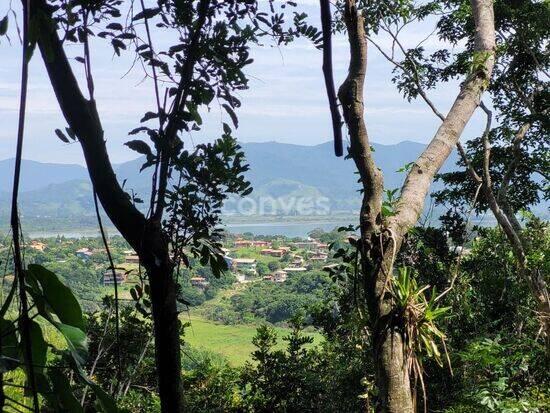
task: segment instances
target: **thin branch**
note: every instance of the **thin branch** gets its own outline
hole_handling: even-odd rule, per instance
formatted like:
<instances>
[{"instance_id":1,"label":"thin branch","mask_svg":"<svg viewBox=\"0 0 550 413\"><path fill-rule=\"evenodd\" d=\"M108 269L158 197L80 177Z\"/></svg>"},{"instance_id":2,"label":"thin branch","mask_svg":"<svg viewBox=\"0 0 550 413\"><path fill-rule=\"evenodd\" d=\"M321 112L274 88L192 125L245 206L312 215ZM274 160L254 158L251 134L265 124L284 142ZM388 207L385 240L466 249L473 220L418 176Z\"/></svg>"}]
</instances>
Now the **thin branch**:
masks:
<instances>
[{"instance_id":1,"label":"thin branch","mask_svg":"<svg viewBox=\"0 0 550 413\"><path fill-rule=\"evenodd\" d=\"M109 311L104 326L102 335L100 340L98 344L98 351L90 370L89 376L93 376L98 362L100 358L103 353L102 352L103 343L105 339L107 332L108 327L112 312L112 306L109 306ZM81 405L84 406L85 401L88 389L88 386L86 386L83 391L81 399Z\"/></svg>"},{"instance_id":2,"label":"thin branch","mask_svg":"<svg viewBox=\"0 0 550 413\"><path fill-rule=\"evenodd\" d=\"M492 113L482 101L480 101L480 106L482 110L486 113L486 126L483 135L484 156L483 165L483 179L487 187L491 189L492 187L492 183L490 171L490 161L491 147L489 138L491 129Z\"/></svg>"},{"instance_id":3,"label":"thin branch","mask_svg":"<svg viewBox=\"0 0 550 413\"><path fill-rule=\"evenodd\" d=\"M30 0L26 0L23 4L23 41L22 54L21 87L16 154L11 210L11 222L14 250L14 274L19 282L19 295L21 310L20 320L18 324L21 331L24 347L23 356L26 368L26 372L32 394L33 402L33 410L38 413L39 411L39 403L33 361L33 357L31 343L29 311L26 291L25 272L23 266L20 242L20 226L18 208L18 198L21 168L23 142L27 99L28 77L29 23ZM9 400L8 396L4 396Z\"/></svg>"},{"instance_id":4,"label":"thin branch","mask_svg":"<svg viewBox=\"0 0 550 413\"><path fill-rule=\"evenodd\" d=\"M320 0L321 17L323 40L323 71L327 96L329 103L331 114L334 138L334 146L335 154L338 158L343 155L342 127L342 121L338 107L333 75L332 52L332 36L331 17L330 4L329 0Z\"/></svg>"},{"instance_id":5,"label":"thin branch","mask_svg":"<svg viewBox=\"0 0 550 413\"><path fill-rule=\"evenodd\" d=\"M102 222L98 202L98 197L95 188L93 192L95 210L100 231L103 243L105 247L109 262L111 271L113 276L115 297L114 299L115 311L115 326L117 357L117 377L118 385L121 385L122 364L121 360L120 339L119 309L118 300L118 283L116 271Z\"/></svg>"},{"instance_id":6,"label":"thin branch","mask_svg":"<svg viewBox=\"0 0 550 413\"><path fill-rule=\"evenodd\" d=\"M527 134L532 125L529 121L520 126L516 133L512 142L512 147L513 157L506 169L503 176L498 196L499 199L503 199L506 195L510 182L514 174L518 164L521 158L521 144L523 140Z\"/></svg>"},{"instance_id":7,"label":"thin branch","mask_svg":"<svg viewBox=\"0 0 550 413\"><path fill-rule=\"evenodd\" d=\"M154 220L160 222L164 211L165 203L165 197L168 181L171 152L171 146L176 138L179 129L180 117L180 112L185 108L194 71L193 70L195 64L199 57L198 53L199 51L201 32L207 17L210 5L210 0L201 0L197 7L198 17L190 36L190 41L186 59L181 69L181 77L175 97L163 139L163 146L158 154L160 162L159 179L157 201L156 209L153 214Z\"/></svg>"},{"instance_id":8,"label":"thin branch","mask_svg":"<svg viewBox=\"0 0 550 413\"><path fill-rule=\"evenodd\" d=\"M457 142L456 146L457 146L458 151L464 162L470 175L475 182L480 183L483 181L482 179L476 171L471 162L461 142Z\"/></svg>"},{"instance_id":9,"label":"thin branch","mask_svg":"<svg viewBox=\"0 0 550 413\"><path fill-rule=\"evenodd\" d=\"M450 283L449 287L436 297L434 301L437 302L451 291L454 287L455 282L458 276L461 262L464 254L464 242L462 248L459 254L457 262L453 276ZM471 203L470 209L468 212L466 223L466 228L468 227L471 220L472 215L476 205L480 191L482 188L483 184L479 183L477 188L473 199Z\"/></svg>"},{"instance_id":10,"label":"thin branch","mask_svg":"<svg viewBox=\"0 0 550 413\"><path fill-rule=\"evenodd\" d=\"M413 69L413 75L412 79L416 86L419 94L437 117L443 121L445 120L445 116L438 110L433 102L429 99L420 82L420 77L416 62L412 59L403 46L396 35L387 27L382 29L387 32L393 39L393 42L398 45L404 56L411 64ZM387 60L403 71L406 75L408 72L403 65L387 54L371 37L366 37L379 51Z\"/></svg>"}]
</instances>

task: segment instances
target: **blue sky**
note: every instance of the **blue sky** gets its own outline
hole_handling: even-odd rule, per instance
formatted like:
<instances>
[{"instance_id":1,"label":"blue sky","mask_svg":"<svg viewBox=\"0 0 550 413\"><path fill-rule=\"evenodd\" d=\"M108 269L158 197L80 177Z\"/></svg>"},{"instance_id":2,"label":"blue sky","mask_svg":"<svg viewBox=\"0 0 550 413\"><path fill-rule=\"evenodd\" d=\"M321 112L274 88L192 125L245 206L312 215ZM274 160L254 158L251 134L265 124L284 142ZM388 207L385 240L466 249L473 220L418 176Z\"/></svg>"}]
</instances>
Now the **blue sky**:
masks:
<instances>
[{"instance_id":1,"label":"blue sky","mask_svg":"<svg viewBox=\"0 0 550 413\"><path fill-rule=\"evenodd\" d=\"M294 144L315 145L329 140L332 133L321 68L321 53L306 41L298 41L286 47L255 47L251 53L255 61L246 72L250 78L250 89L240 94L243 104L239 111L240 125L235 137L244 142L275 141ZM152 83L142 81L141 68L136 68L124 77L131 65L130 53L121 58L112 55L112 51L99 42L92 50L97 103L105 131L110 156L113 162L122 162L137 156L122 144L128 140L127 132L137 126L143 113L154 108ZM387 144L408 140L428 142L436 131L439 121L422 101L408 102L403 99L391 82L392 68L374 47L370 47L365 95L367 125L372 141ZM24 158L47 162L84 163L79 144L65 144L55 137L53 129L66 127L39 56L37 53L31 62ZM20 73L20 46L11 23L11 45L3 38L0 43L0 160L14 156ZM203 130L185 138L187 145L215 138L219 135L224 114L216 107L212 107L211 112L204 117L205 123ZM337 87L347 74L348 51L345 37L337 36L334 40L334 62ZM447 111L458 91L459 83L455 81L430 92L430 96L442 112ZM435 21L420 23L404 32L401 40L409 47L414 46L433 30ZM483 117L477 112L465 131L462 140L475 136L483 128ZM318 1L304 0L298 4L310 17L312 22L318 23ZM443 44L434 38L424 43L426 48L435 50ZM166 34L160 32L153 34L157 43L168 41ZM390 44L387 38L378 38L379 42L388 49ZM7 4L1 4L0 16L5 15ZM74 46L70 52L75 56L81 54ZM73 66L79 70L81 65L75 62Z\"/></svg>"}]
</instances>

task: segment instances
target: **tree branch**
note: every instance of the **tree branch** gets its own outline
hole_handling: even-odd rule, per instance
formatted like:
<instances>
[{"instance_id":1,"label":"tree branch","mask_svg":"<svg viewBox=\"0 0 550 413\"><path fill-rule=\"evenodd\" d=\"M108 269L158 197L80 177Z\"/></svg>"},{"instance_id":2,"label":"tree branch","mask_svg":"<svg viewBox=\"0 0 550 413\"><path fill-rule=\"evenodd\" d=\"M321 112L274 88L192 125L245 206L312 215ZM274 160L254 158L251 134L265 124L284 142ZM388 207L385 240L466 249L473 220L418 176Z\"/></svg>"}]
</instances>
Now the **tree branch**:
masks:
<instances>
[{"instance_id":1,"label":"tree branch","mask_svg":"<svg viewBox=\"0 0 550 413\"><path fill-rule=\"evenodd\" d=\"M63 114L67 122L78 138L81 144L92 183L105 210L110 219L120 232L130 243L136 251L140 251L145 223L145 217L137 210L119 184L113 169L107 153L102 126L97 111L95 101L85 99L81 91L57 33L55 29L55 25L41 24L38 39L38 45L52 85ZM51 13L44 0L34 0L31 14L31 18L35 17L37 22L46 15L51 21Z\"/></svg>"},{"instance_id":2,"label":"tree branch","mask_svg":"<svg viewBox=\"0 0 550 413\"><path fill-rule=\"evenodd\" d=\"M160 163L158 192L156 209L153 214L153 220L160 222L164 211L166 191L169 177L169 166L174 144L176 140L179 128L179 124L181 120L180 111L184 109L188 96L194 68L195 64L199 57L199 51L201 31L206 21L210 4L210 0L201 0L197 7L198 13L198 17L193 30L190 36L191 39L187 53L187 57L181 69L181 77L173 103L167 126L164 133L164 146L159 152Z\"/></svg>"},{"instance_id":3,"label":"tree branch","mask_svg":"<svg viewBox=\"0 0 550 413\"><path fill-rule=\"evenodd\" d=\"M329 0L320 0L321 16L323 39L323 66L322 66L327 94L331 113L334 138L334 146L335 154L338 158L343 155L343 143L341 126L342 122L338 107L333 75L332 54L332 43L331 38L332 32L331 21L330 4Z\"/></svg>"},{"instance_id":4,"label":"tree branch","mask_svg":"<svg viewBox=\"0 0 550 413\"><path fill-rule=\"evenodd\" d=\"M383 179L381 171L375 165L364 120L364 111L363 94L367 62L367 45L364 27L364 19L357 11L355 0L348 0L345 5L344 12L345 22L347 27L350 47L350 60L347 77L339 89L338 94L339 99L342 104L344 119L348 128L350 139L350 152L359 172L364 191L361 215L361 223L363 231L371 231L380 223L381 219L380 215L383 190Z\"/></svg>"},{"instance_id":5,"label":"tree branch","mask_svg":"<svg viewBox=\"0 0 550 413\"><path fill-rule=\"evenodd\" d=\"M464 82L454 103L429 145L415 162L408 175L402 188L401 195L397 208L397 214L391 218L390 227L399 234L403 234L416 223L423 209L424 201L434 177L457 144L465 127L478 105L482 94L487 87L490 79L495 60L495 41L493 3L489 0L472 0L472 7L476 28L474 55L474 63L481 61L478 67L474 67L472 72Z\"/></svg>"}]
</instances>

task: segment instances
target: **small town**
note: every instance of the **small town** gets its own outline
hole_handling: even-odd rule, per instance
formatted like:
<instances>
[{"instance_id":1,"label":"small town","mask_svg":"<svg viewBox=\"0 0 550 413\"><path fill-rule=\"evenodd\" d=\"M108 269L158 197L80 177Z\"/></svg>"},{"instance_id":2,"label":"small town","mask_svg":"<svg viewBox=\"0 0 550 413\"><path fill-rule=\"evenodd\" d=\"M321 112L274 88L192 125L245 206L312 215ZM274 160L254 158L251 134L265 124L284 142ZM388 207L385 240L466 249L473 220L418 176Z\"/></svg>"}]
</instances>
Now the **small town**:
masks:
<instances>
[{"instance_id":1,"label":"small town","mask_svg":"<svg viewBox=\"0 0 550 413\"><path fill-rule=\"evenodd\" d=\"M190 267L181 269L178 279L182 287L182 297L187 301L185 292L195 291L190 295L204 296L204 300L192 301L192 304L198 304L216 295L219 289L235 288L240 291L246 290L249 285L263 283L282 285L298 275L308 275L312 271L323 272L323 268L330 262L329 242L347 242L342 235L336 232L322 233L304 238L270 237L255 237L251 234L235 235L228 235L221 250L226 266L223 277L217 279L208 268L192 258ZM143 282L139 257L120 236L112 236L109 241L109 251L115 267L110 267L107 251L100 238L81 238L77 239L61 237L29 239L24 246L29 262L47 263L59 269L68 285L78 287L79 295L86 307L95 308L103 295L113 295L116 283L120 300L132 300L131 289ZM0 253L7 250L10 246L0 244Z\"/></svg>"}]
</instances>

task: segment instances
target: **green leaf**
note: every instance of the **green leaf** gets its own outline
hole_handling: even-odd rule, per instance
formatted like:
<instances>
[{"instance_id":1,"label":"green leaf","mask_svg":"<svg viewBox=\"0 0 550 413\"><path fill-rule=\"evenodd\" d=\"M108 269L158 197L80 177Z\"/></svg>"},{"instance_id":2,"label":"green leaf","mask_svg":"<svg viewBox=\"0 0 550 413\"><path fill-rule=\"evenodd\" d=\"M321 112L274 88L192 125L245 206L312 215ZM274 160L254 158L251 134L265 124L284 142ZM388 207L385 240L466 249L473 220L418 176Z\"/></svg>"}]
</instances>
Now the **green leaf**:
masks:
<instances>
[{"instance_id":1,"label":"green leaf","mask_svg":"<svg viewBox=\"0 0 550 413\"><path fill-rule=\"evenodd\" d=\"M141 12L137 13L133 18L133 22L141 19L148 19L153 17L157 15L161 11L160 8L146 8Z\"/></svg>"},{"instance_id":2,"label":"green leaf","mask_svg":"<svg viewBox=\"0 0 550 413\"><path fill-rule=\"evenodd\" d=\"M74 358L77 363L84 364L88 355L88 350L87 337L85 333L80 329L76 327L69 325L61 323L53 322L56 328L61 332L65 339L68 345L70 351Z\"/></svg>"},{"instance_id":3,"label":"green leaf","mask_svg":"<svg viewBox=\"0 0 550 413\"><path fill-rule=\"evenodd\" d=\"M235 128L239 127L238 126L238 119L235 113L231 107L227 104L222 104L222 106L226 111L230 117Z\"/></svg>"},{"instance_id":4,"label":"green leaf","mask_svg":"<svg viewBox=\"0 0 550 413\"><path fill-rule=\"evenodd\" d=\"M131 149L139 153L147 156L148 158L153 156L152 153L151 149L148 144L143 141L139 140L133 140L126 142L124 145L128 146Z\"/></svg>"},{"instance_id":5,"label":"green leaf","mask_svg":"<svg viewBox=\"0 0 550 413\"><path fill-rule=\"evenodd\" d=\"M44 339L41 327L36 321L32 320L30 322L30 335L31 341L32 359L32 363L34 367L35 372L41 372L46 364L47 358L47 344ZM24 343L22 343L23 349L24 347Z\"/></svg>"},{"instance_id":6,"label":"green leaf","mask_svg":"<svg viewBox=\"0 0 550 413\"><path fill-rule=\"evenodd\" d=\"M39 282L45 299L47 304L63 324L73 326L84 331L85 325L81 308L71 289L64 284L57 276L56 274L37 264L32 264L28 266L28 275Z\"/></svg>"},{"instance_id":7,"label":"green leaf","mask_svg":"<svg viewBox=\"0 0 550 413\"><path fill-rule=\"evenodd\" d=\"M2 338L2 353L0 359L0 371L2 373L13 370L20 366L18 341L16 333L17 329L13 321L10 320L0 319L0 334Z\"/></svg>"},{"instance_id":8,"label":"green leaf","mask_svg":"<svg viewBox=\"0 0 550 413\"><path fill-rule=\"evenodd\" d=\"M111 23L107 25L106 28L112 30L117 30L121 31L123 28L123 26L119 23Z\"/></svg>"},{"instance_id":9,"label":"green leaf","mask_svg":"<svg viewBox=\"0 0 550 413\"><path fill-rule=\"evenodd\" d=\"M55 129L55 133L59 139L63 141L65 143L70 143L69 139L67 138L63 132L59 129Z\"/></svg>"},{"instance_id":10,"label":"green leaf","mask_svg":"<svg viewBox=\"0 0 550 413\"><path fill-rule=\"evenodd\" d=\"M21 361L18 359L1 355L0 356L0 373L5 373L14 370L19 367L21 366Z\"/></svg>"},{"instance_id":11,"label":"green leaf","mask_svg":"<svg viewBox=\"0 0 550 413\"><path fill-rule=\"evenodd\" d=\"M1 308L0 309L0 318L2 318L3 319L12 302L13 297L15 293L17 285L17 278L14 278L9 292Z\"/></svg>"}]
</instances>

